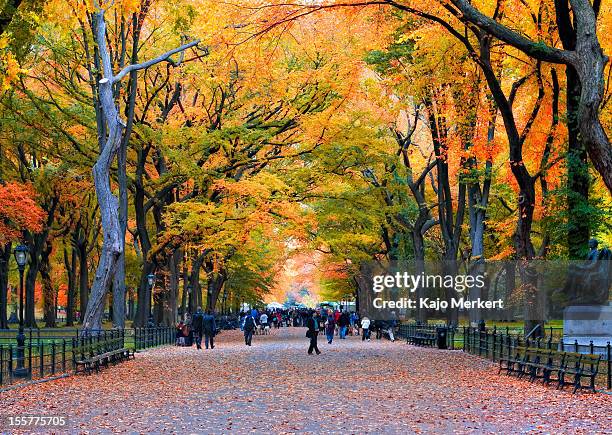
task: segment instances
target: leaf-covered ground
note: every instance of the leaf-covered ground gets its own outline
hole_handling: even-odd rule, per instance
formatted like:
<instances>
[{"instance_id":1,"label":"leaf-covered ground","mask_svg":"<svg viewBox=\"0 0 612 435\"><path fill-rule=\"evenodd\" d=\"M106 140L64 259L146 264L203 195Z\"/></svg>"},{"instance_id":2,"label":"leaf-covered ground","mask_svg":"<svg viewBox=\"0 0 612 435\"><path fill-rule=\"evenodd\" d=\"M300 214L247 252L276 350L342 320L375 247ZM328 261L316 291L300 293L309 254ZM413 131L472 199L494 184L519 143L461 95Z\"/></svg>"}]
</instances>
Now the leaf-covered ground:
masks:
<instances>
[{"instance_id":1,"label":"leaf-covered ground","mask_svg":"<svg viewBox=\"0 0 612 435\"><path fill-rule=\"evenodd\" d=\"M223 332L214 351L198 351L194 348L165 347L137 354L135 360L104 370L98 375L70 377L0 394L2 422L8 415L68 415L67 432L136 432L221 433L226 432L253 433L454 433L612 433L612 395L560 392L554 389L497 374L495 366L484 360L460 352L411 347L404 343L373 340L366 344L356 337L319 344L323 355L306 355L307 342L303 329L288 328L265 337L255 336L251 348L244 346L239 331Z\"/></svg>"}]
</instances>

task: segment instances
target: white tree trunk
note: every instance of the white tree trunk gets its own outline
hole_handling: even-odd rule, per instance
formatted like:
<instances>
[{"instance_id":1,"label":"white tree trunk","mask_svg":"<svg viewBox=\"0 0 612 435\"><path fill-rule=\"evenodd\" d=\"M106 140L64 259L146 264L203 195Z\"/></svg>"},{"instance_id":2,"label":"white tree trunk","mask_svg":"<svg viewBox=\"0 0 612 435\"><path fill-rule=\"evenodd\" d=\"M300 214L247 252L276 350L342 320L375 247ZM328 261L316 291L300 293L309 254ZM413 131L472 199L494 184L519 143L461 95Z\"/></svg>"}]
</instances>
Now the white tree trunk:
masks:
<instances>
[{"instance_id":1,"label":"white tree trunk","mask_svg":"<svg viewBox=\"0 0 612 435\"><path fill-rule=\"evenodd\" d=\"M91 293L83 320L83 334L91 333L96 334L101 328L106 296L114 279L117 263L124 250L124 234L121 230L119 215L119 203L111 188L110 169L119 149L126 124L119 115L119 108L114 99L113 90L113 85L131 72L147 68L161 62L172 62L169 57L199 44L199 40L185 44L151 60L138 64L133 64L126 67L114 76L109 50L106 41L106 25L104 15L105 11L99 7L94 16L94 37L97 43L101 62L103 69L103 77L99 82L98 90L102 111L103 121L106 126L107 136L104 141L104 145L93 168L93 177L101 215L101 221L103 237L103 244L99 262L92 286Z\"/></svg>"}]
</instances>

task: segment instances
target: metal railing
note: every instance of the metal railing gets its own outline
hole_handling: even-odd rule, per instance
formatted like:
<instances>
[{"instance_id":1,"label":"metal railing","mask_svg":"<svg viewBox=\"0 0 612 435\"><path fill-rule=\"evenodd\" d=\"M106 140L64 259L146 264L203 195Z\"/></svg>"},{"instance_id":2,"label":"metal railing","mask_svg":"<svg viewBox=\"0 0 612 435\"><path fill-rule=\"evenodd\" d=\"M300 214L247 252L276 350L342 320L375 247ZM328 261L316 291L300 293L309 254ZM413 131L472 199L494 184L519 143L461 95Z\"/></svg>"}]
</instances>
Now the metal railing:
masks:
<instances>
[{"instance_id":1,"label":"metal railing","mask_svg":"<svg viewBox=\"0 0 612 435\"><path fill-rule=\"evenodd\" d=\"M76 361L96 356L114 350L125 348L139 350L164 345L173 344L175 340L175 328L169 327L157 327L155 328L136 328L132 329L89 331L88 335L81 335L79 329L45 330L26 330L26 342L22 349L17 346L15 336L16 331L11 330L12 337L5 334L0 336L0 386L23 383L52 376L68 374L75 371ZM18 376L20 364L25 369L26 377ZM19 360L22 353L24 359Z\"/></svg>"}]
</instances>

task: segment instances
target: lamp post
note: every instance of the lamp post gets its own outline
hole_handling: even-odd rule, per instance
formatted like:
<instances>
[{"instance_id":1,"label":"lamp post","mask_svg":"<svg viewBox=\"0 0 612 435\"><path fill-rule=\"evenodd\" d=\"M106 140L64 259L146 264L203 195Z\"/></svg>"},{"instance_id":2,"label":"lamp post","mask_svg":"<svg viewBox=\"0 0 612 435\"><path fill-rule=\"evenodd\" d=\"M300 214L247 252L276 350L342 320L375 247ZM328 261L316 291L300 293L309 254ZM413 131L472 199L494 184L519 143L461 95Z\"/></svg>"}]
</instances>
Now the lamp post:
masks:
<instances>
[{"instance_id":1,"label":"lamp post","mask_svg":"<svg viewBox=\"0 0 612 435\"><path fill-rule=\"evenodd\" d=\"M223 298L223 314L226 315L227 313L226 307L226 303L228 296L226 289L224 289Z\"/></svg>"},{"instance_id":2,"label":"lamp post","mask_svg":"<svg viewBox=\"0 0 612 435\"><path fill-rule=\"evenodd\" d=\"M155 282L155 274L148 274L147 276L147 280L149 291L149 301L150 307L148 315L147 323L148 325L148 321L151 317L151 299L153 295L152 292Z\"/></svg>"},{"instance_id":3,"label":"lamp post","mask_svg":"<svg viewBox=\"0 0 612 435\"><path fill-rule=\"evenodd\" d=\"M20 278L19 309L19 327L18 334L16 338L17 342L17 366L13 373L13 377L25 377L29 376L29 371L24 367L25 351L24 317L24 270L27 263L29 250L27 246L23 245L18 245L14 251L14 256L18 267Z\"/></svg>"}]
</instances>

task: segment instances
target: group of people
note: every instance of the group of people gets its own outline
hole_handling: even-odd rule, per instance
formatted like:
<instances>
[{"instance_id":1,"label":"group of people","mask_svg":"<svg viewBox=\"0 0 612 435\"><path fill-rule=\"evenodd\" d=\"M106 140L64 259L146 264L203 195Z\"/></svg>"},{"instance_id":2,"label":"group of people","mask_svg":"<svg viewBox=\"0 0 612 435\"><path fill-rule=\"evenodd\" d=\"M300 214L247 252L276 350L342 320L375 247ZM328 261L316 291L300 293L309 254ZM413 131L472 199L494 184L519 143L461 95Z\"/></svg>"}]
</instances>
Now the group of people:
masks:
<instances>
[{"instance_id":1,"label":"group of people","mask_svg":"<svg viewBox=\"0 0 612 435\"><path fill-rule=\"evenodd\" d=\"M211 310L203 311L200 306L192 316L186 316L185 320L180 322L177 326L176 339L176 344L180 346L192 346L194 341L198 350L202 350L202 339L204 338L205 349L214 349L214 338L218 331L214 314Z\"/></svg>"},{"instance_id":2,"label":"group of people","mask_svg":"<svg viewBox=\"0 0 612 435\"><path fill-rule=\"evenodd\" d=\"M377 339L381 339L386 334L391 341L395 341L394 333L398 323L395 313L392 313L391 319L386 321L382 320L371 320L365 316L360 319L358 314L354 312L350 313L343 311L321 310L323 311L313 310L306 324L307 328L306 337L310 339L310 344L308 350L308 354L313 354L315 351L317 355L321 353L318 347L318 334L324 331L328 344L332 344L334 336L339 336L340 339L345 339L349 332L355 335L362 335L362 341L370 341L371 332L375 330Z\"/></svg>"},{"instance_id":3,"label":"group of people","mask_svg":"<svg viewBox=\"0 0 612 435\"><path fill-rule=\"evenodd\" d=\"M244 332L245 345L251 346L253 336L258 329L263 332L267 332L273 329L279 329L284 322L288 327L289 323L288 318L279 310L259 310L255 308L249 311L241 311L239 318L240 329Z\"/></svg>"},{"instance_id":4,"label":"group of people","mask_svg":"<svg viewBox=\"0 0 612 435\"><path fill-rule=\"evenodd\" d=\"M360 318L358 313L344 310L321 309L315 310L259 310L254 308L250 310L241 312L239 316L239 325L244 334L245 345L251 346L253 337L257 330L267 331L285 326L307 326L306 337L310 340L308 354L321 353L318 347L318 335L324 331L328 344L332 344L335 336L345 340L348 335L362 336L362 341L370 341L372 332L376 332L376 338L381 339L385 334L391 341L395 341L394 332L398 322L394 312L390 320L372 320L365 316ZM204 312L200 306L192 316L186 315L186 319L177 325L176 344L182 346L192 346L194 342L198 350L202 350L202 339L206 349L214 349L214 339L219 331L214 314L211 309Z\"/></svg>"}]
</instances>

